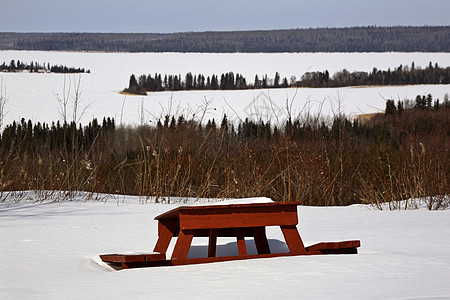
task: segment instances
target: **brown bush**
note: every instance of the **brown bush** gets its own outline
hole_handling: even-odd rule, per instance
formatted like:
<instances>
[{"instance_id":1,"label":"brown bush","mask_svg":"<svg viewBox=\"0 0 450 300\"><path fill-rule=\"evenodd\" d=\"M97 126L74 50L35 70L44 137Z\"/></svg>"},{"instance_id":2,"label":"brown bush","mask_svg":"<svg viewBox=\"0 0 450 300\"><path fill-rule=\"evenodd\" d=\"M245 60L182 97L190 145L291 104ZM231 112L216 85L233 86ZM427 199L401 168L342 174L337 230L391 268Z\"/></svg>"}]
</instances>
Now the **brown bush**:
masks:
<instances>
[{"instance_id":1,"label":"brown bush","mask_svg":"<svg viewBox=\"0 0 450 300\"><path fill-rule=\"evenodd\" d=\"M11 191L38 190L42 199L70 197L74 191L136 195L157 201L170 201L170 197L231 198L267 196L277 201L302 200L305 205L348 205L358 203L369 203L381 207L381 203L389 203L391 209L398 208L398 200L426 198L429 209L448 207L448 197L429 197L449 195L449 108L442 107L438 110L409 109L400 114L389 116L376 116L364 124L338 116L329 124L322 122L312 123L288 120L283 126L277 128L262 121L244 121L236 126L224 120L219 127L212 120L205 125L200 121L169 117L157 122L155 126L116 127L113 120L103 120L102 125L95 120L83 128L70 124L34 125L24 120L6 127L1 137L0 152L0 197Z\"/></svg>"}]
</instances>

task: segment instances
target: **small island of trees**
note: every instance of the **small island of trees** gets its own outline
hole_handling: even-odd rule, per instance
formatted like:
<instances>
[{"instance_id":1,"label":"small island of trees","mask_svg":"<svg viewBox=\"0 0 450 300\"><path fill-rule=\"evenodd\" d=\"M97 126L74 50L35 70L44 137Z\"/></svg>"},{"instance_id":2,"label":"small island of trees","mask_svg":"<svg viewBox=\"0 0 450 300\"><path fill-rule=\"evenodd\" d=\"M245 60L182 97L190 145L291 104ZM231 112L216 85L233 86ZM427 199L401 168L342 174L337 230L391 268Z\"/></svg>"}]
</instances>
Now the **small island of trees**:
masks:
<instances>
[{"instance_id":1,"label":"small island of trees","mask_svg":"<svg viewBox=\"0 0 450 300\"><path fill-rule=\"evenodd\" d=\"M42 73L90 73L90 70L85 70L87 69L81 68L69 67L61 65L51 65L48 63L39 64L41 63L35 62L25 63L19 60L15 61L16 60L11 60L9 64L3 62L0 66L0 72L19 72Z\"/></svg>"}]
</instances>

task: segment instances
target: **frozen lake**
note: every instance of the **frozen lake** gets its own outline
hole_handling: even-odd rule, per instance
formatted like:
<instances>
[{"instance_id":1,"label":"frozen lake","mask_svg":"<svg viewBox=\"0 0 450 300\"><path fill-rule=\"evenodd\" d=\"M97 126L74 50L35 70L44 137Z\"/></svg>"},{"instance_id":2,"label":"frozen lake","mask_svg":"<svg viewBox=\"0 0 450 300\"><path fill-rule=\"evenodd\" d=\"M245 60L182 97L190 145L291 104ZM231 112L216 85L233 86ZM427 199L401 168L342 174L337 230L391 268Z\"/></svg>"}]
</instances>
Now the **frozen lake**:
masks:
<instances>
[{"instance_id":1,"label":"frozen lake","mask_svg":"<svg viewBox=\"0 0 450 300\"><path fill-rule=\"evenodd\" d=\"M7 98L5 125L22 118L30 119L34 122L49 122L61 119L56 96L61 97L66 80L66 93L70 83L73 92L74 83L80 76L81 108L87 108L79 121L85 124L95 118L114 117L118 123L137 124L143 120L147 122L166 114L183 114L188 117L194 115L199 116L206 106L206 118L221 119L225 112L232 120L247 117L281 119L288 114L322 113L329 116L341 112L351 115L377 112L384 109L386 99L400 100L430 93L436 98L442 99L446 93L450 93L450 85L429 85L358 88L284 89L233 91L190 91L149 93L149 96L123 96L118 93L127 86L130 74L179 74L183 77L188 72L208 76L232 71L243 75L249 82L253 81L255 75L261 76L266 74L273 79L275 72L279 72L282 78L294 76L298 79L306 72L327 70L332 74L345 68L350 71L370 71L375 67L381 70L393 69L401 64L410 66L413 61L416 67L426 67L430 62L445 66L450 66L450 53L283 53L269 54L265 53L247 54L238 53L226 54L182 53L88 53L66 52L24 51L0 51L0 63L14 61L47 63L89 69L92 73L79 75L14 73L4 73L0 75Z\"/></svg>"}]
</instances>

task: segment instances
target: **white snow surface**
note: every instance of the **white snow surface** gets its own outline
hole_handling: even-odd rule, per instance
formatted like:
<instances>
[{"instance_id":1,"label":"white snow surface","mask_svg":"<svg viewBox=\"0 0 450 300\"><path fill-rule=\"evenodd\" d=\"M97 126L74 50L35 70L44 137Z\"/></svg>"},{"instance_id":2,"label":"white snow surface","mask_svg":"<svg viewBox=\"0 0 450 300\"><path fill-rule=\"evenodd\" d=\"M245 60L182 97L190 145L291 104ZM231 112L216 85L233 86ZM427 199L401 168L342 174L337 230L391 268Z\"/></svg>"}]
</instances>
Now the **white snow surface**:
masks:
<instances>
[{"instance_id":1,"label":"white snow surface","mask_svg":"<svg viewBox=\"0 0 450 300\"><path fill-rule=\"evenodd\" d=\"M249 82L253 82L255 74L261 78L266 74L273 79L276 71L282 78L294 76L298 79L306 72L328 70L331 75L345 68L349 71L371 71L375 67L380 70L394 69L401 65L410 66L413 61L416 67L425 68L430 62L445 66L450 66L450 53L254 53L250 54L236 53L221 54L203 53L100 53L21 51L0 51L0 63L20 60L27 63L33 62L46 63L89 69L91 74L72 75L56 74L4 73L0 74L8 100L4 125L9 124L22 118L30 119L34 122L50 122L62 119L55 96L62 97L66 79L66 94L70 84L73 97L74 81L81 77L80 89L81 93L78 115L86 108L79 121L85 125L94 118L114 117L117 124L138 124L153 121L166 114L200 118L208 101L205 118L220 120L226 113L230 121L248 118L272 120L272 124L282 121L290 112L293 116L322 113L325 117L341 113L355 115L384 111L386 99L402 100L406 98L413 99L418 95L432 94L434 99L443 99L445 93L450 93L450 85L429 85L366 87L362 88L348 87L344 88L247 90L243 91L187 91L150 93L146 96L125 96L118 93L128 85L130 75L155 74L181 75L183 79L187 72L206 76L217 75L231 71L243 75ZM72 112L69 104L68 121L72 120Z\"/></svg>"},{"instance_id":2,"label":"white snow surface","mask_svg":"<svg viewBox=\"0 0 450 300\"><path fill-rule=\"evenodd\" d=\"M430 211L424 209L391 211L379 211L367 206L357 205L346 207L298 207L299 221L298 228L305 244L309 245L319 242L361 239L361 246L357 255L298 256L235 261L183 266L134 269L113 271L101 264L98 254L129 252L151 253L157 238L157 224L154 217L180 205L200 205L216 203L214 199L205 200L181 199L174 204L163 204L128 196L100 196L100 201L86 201L36 202L37 197L31 192L17 203L11 198L6 198L0 205L0 299L235 299L450 299L450 233L450 210ZM281 232L277 227L269 227L267 233L271 250L287 251ZM218 239L218 252L225 254L237 253L236 241L232 239ZM189 256L206 254L207 240L195 238ZM225 200L219 203L238 203L269 202L267 198ZM250 238L247 243L248 252L256 250Z\"/></svg>"}]
</instances>

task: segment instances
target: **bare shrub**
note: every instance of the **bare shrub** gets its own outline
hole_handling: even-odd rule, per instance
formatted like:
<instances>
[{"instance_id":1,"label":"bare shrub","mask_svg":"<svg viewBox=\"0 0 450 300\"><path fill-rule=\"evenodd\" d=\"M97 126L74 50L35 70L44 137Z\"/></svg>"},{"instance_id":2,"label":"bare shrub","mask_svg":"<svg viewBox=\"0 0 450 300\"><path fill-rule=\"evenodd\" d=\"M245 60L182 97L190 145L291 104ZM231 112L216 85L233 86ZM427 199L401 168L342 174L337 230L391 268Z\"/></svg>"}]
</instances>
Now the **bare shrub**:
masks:
<instances>
[{"instance_id":1,"label":"bare shrub","mask_svg":"<svg viewBox=\"0 0 450 300\"><path fill-rule=\"evenodd\" d=\"M95 120L83 127L71 123L33 124L24 120L5 127L1 137L0 152L0 180L1 188L0 201L11 191L35 191L41 200L79 199L79 191L84 191L85 200L98 199L97 193L139 195L143 202L172 202L173 197L210 198L270 197L276 201L302 200L305 205L348 205L356 203L368 203L384 209L416 208L425 203L429 209L441 209L449 206L449 108L421 110L413 108L396 115L378 115L363 123L343 115L338 110L333 120L325 119L304 110L294 116L289 101L285 111L288 117L284 123L278 119L258 120L245 120L235 123L229 121L225 115L222 120L206 120L208 105L206 100L203 110L182 111L173 106L174 115L152 116L152 122L144 121L138 126L116 126L113 119ZM141 113L147 113L142 104Z\"/></svg>"}]
</instances>

